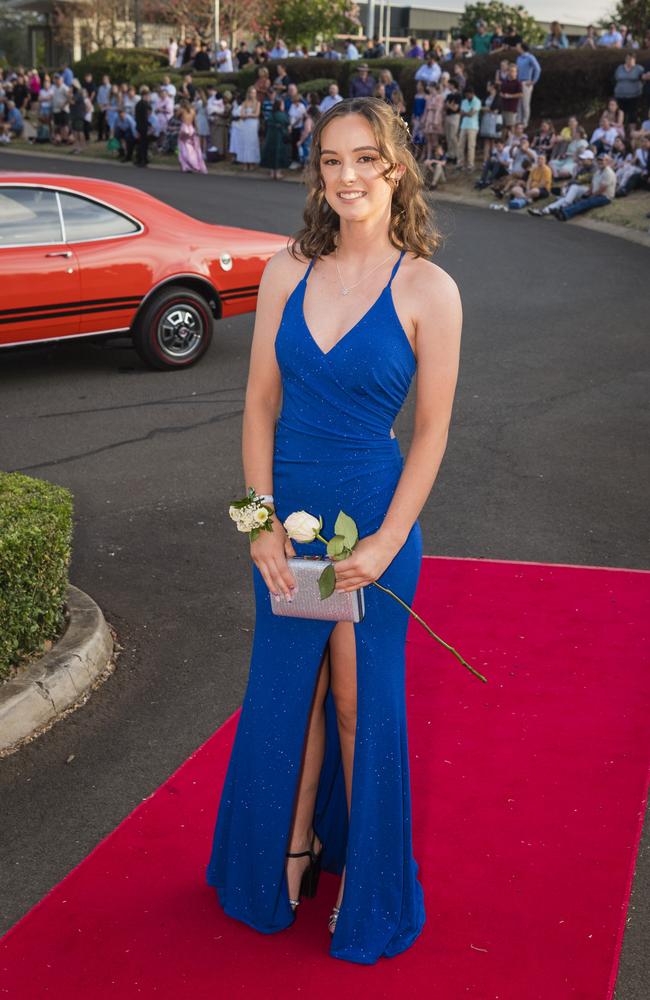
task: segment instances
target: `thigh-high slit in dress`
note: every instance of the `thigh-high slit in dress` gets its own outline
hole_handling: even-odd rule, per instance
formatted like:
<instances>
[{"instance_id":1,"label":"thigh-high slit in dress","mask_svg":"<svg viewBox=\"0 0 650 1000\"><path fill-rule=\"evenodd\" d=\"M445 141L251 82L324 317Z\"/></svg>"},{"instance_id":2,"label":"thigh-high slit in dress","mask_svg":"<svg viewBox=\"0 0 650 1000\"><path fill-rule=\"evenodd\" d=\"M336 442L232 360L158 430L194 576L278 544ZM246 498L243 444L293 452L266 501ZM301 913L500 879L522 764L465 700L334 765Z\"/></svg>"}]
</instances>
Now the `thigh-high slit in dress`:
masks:
<instances>
[{"instance_id":1,"label":"thigh-high slit in dress","mask_svg":"<svg viewBox=\"0 0 650 1000\"><path fill-rule=\"evenodd\" d=\"M365 589L366 616L354 626L357 673L357 714L349 817L334 700L330 688L325 699L326 743L312 824L323 846L322 869L340 875L345 867L345 884L340 913L329 947L330 956L368 965L406 950L420 934L425 920L423 891L412 849L411 800L405 698L405 642L409 613L391 597L370 584ZM402 252L383 291L363 317L326 353L317 345L305 321L303 300L313 260L287 300L276 337L275 351L282 378L282 409L276 425L273 460L273 490L278 520L299 509L323 517L323 537L332 537L339 509L354 517L361 538L380 529L405 462L391 427L403 404L416 368L415 356L395 309L390 285L403 258ZM336 622L273 615L269 591L256 565L251 563L256 609L249 677L220 801L206 876L226 914L266 934L286 929L297 919L289 903L285 863L311 704L325 647ZM411 606L421 566L423 537L417 519L399 551L378 580ZM293 543L296 554L326 554L324 543Z\"/></svg>"}]
</instances>

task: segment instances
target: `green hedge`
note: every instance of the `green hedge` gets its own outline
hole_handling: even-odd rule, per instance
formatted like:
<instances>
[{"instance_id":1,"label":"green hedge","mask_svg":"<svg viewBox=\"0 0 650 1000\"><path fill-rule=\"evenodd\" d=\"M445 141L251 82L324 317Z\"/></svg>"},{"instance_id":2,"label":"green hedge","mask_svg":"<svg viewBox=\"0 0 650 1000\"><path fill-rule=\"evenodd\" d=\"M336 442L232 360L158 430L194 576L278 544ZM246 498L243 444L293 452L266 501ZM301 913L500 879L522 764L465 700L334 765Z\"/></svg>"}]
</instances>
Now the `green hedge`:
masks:
<instances>
[{"instance_id":1,"label":"green hedge","mask_svg":"<svg viewBox=\"0 0 650 1000\"><path fill-rule=\"evenodd\" d=\"M541 65L543 74L533 93L532 114L534 120L544 117L561 119L573 113L585 116L602 107L613 93L615 68L624 61L625 51L600 47L594 50L584 48L558 51L533 50ZM129 81L139 86L145 83L155 88L167 72L178 87L186 68L169 71L163 54L149 50L116 50L94 53L75 66L76 73L92 71L97 82L102 73L108 73L114 82ZM357 61L335 60L310 57L282 60L291 77L298 85L302 93L327 79L338 84L341 96L348 97L350 79L356 72ZM367 60L371 73L378 78L378 70L389 68L402 89L409 109L415 93L415 73L421 64L420 60L387 58ZM517 53L515 49L494 55L475 56L464 64L468 79L477 89L479 95L484 95L487 79L493 79L501 57L516 60ZM249 63L243 70L232 74L193 73L194 83L203 86L213 83L244 93L246 89L256 79L257 67ZM650 51L637 51L637 62L650 68ZM278 61L274 60L269 65L270 76L273 80ZM645 116L648 109L640 108Z\"/></svg>"},{"instance_id":2,"label":"green hedge","mask_svg":"<svg viewBox=\"0 0 650 1000\"><path fill-rule=\"evenodd\" d=\"M573 114L584 116L602 109L614 92L614 74L618 65L624 62L625 50L604 48L594 49L576 49L549 51L537 51L533 53L540 63L542 74L533 92L531 115L536 120L543 118L561 119ZM487 80L494 78L501 54L486 56L476 56L471 59L469 78L480 96L484 94ZM635 52L638 63L650 69L650 50ZM515 59L517 54L515 50L508 50L508 58ZM644 118L648 108L641 108Z\"/></svg>"},{"instance_id":3,"label":"green hedge","mask_svg":"<svg viewBox=\"0 0 650 1000\"><path fill-rule=\"evenodd\" d=\"M73 503L70 491L62 487L17 473L0 473L0 678L6 677L23 656L35 653L42 649L44 642L59 635L64 623L63 609L71 552Z\"/></svg>"},{"instance_id":4,"label":"green hedge","mask_svg":"<svg viewBox=\"0 0 650 1000\"><path fill-rule=\"evenodd\" d=\"M136 74L163 68L169 63L167 57L159 51L142 48L124 49L117 48L98 50L87 55L71 66L77 79L82 80L84 74L88 72L92 73L96 83L100 84L102 75L109 75L112 83L132 82Z\"/></svg>"}]
</instances>

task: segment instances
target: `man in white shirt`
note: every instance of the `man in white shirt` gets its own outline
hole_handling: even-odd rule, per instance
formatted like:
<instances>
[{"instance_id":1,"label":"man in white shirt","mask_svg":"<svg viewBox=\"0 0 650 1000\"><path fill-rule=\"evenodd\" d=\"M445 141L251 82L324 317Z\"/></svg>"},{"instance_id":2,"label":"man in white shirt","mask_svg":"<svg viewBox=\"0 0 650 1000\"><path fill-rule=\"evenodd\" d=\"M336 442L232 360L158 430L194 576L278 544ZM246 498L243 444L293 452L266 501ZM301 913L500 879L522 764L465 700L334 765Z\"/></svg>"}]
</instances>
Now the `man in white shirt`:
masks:
<instances>
[{"instance_id":1,"label":"man in white shirt","mask_svg":"<svg viewBox=\"0 0 650 1000\"><path fill-rule=\"evenodd\" d=\"M169 40L168 51L168 63L170 67L175 67L178 53L178 43L172 36Z\"/></svg>"},{"instance_id":2,"label":"man in white shirt","mask_svg":"<svg viewBox=\"0 0 650 1000\"><path fill-rule=\"evenodd\" d=\"M611 123L607 115L605 114L601 116L598 128L594 130L590 139L590 145L596 146L598 152L611 149L615 140L619 134L617 129Z\"/></svg>"},{"instance_id":3,"label":"man in white shirt","mask_svg":"<svg viewBox=\"0 0 650 1000\"><path fill-rule=\"evenodd\" d=\"M219 48L216 53L216 68L218 72L225 73L233 73L232 53L228 46L227 40L223 39L219 43Z\"/></svg>"},{"instance_id":4,"label":"man in white shirt","mask_svg":"<svg viewBox=\"0 0 650 1000\"><path fill-rule=\"evenodd\" d=\"M441 68L436 59L433 53L429 53L425 61L418 69L415 74L415 80L422 80L427 84L437 83L440 79L441 73Z\"/></svg>"},{"instance_id":5,"label":"man in white shirt","mask_svg":"<svg viewBox=\"0 0 650 1000\"><path fill-rule=\"evenodd\" d=\"M555 217L561 221L566 221L574 216L588 211L592 208L609 204L615 198L616 180L616 175L612 167L612 159L608 154L603 152L596 157L596 168L592 177L590 193L571 204L561 208L555 213Z\"/></svg>"},{"instance_id":6,"label":"man in white shirt","mask_svg":"<svg viewBox=\"0 0 650 1000\"><path fill-rule=\"evenodd\" d=\"M346 44L346 58L349 60L356 60L360 58L359 52L356 46L353 42L351 38L348 38Z\"/></svg>"},{"instance_id":7,"label":"man in white shirt","mask_svg":"<svg viewBox=\"0 0 650 1000\"><path fill-rule=\"evenodd\" d=\"M336 104L340 102L342 98L339 93L338 86L335 82L329 86L328 95L320 102L319 109L323 114Z\"/></svg>"}]
</instances>

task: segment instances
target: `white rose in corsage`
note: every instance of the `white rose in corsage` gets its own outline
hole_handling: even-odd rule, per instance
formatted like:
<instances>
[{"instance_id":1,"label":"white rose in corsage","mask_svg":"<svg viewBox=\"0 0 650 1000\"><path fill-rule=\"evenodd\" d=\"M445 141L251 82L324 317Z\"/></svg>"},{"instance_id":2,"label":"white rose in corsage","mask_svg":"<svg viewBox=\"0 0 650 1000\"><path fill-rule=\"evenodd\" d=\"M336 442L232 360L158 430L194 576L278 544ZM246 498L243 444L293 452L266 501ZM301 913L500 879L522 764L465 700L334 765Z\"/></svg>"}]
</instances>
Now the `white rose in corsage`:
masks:
<instances>
[{"instance_id":1,"label":"white rose in corsage","mask_svg":"<svg viewBox=\"0 0 650 1000\"><path fill-rule=\"evenodd\" d=\"M239 531L249 533L250 541L254 541L262 529L272 531L272 508L263 502L262 498L257 495L254 488L250 486L247 496L232 503L229 507L229 515L236 524Z\"/></svg>"},{"instance_id":2,"label":"white rose in corsage","mask_svg":"<svg viewBox=\"0 0 650 1000\"><path fill-rule=\"evenodd\" d=\"M333 538L328 541L319 533L322 526L322 517L317 518L304 511L292 513L283 523L289 538L299 542L309 542L318 539L327 545L327 555L334 561L344 559L350 556L359 539L357 527L355 521L341 510L335 522ZM424 627L431 636L448 650L476 677L487 683L487 678L468 664L461 655L434 632L415 611L391 590L372 580L372 584L395 599ZM330 563L322 572L318 581L321 600L330 596L335 591L336 577L334 566Z\"/></svg>"}]
</instances>

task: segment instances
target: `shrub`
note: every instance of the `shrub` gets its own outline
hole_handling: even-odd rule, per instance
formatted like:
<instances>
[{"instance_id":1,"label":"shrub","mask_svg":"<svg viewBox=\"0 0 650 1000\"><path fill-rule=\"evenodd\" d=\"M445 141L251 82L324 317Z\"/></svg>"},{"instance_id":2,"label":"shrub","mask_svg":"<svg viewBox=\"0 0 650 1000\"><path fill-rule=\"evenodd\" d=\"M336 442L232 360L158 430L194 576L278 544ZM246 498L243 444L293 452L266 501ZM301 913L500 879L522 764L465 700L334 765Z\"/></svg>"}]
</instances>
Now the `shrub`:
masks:
<instances>
[{"instance_id":1,"label":"shrub","mask_svg":"<svg viewBox=\"0 0 650 1000\"><path fill-rule=\"evenodd\" d=\"M23 656L39 651L46 640L55 638L61 631L64 623L63 609L71 551L73 505L70 491L62 487L17 473L0 473L0 678L5 677Z\"/></svg>"},{"instance_id":2,"label":"shrub","mask_svg":"<svg viewBox=\"0 0 650 1000\"><path fill-rule=\"evenodd\" d=\"M596 106L604 107L608 99L613 96L615 71L618 65L624 61L625 50L604 48L594 50L584 48L580 49L533 51L540 64L542 72L539 83L534 87L531 111L533 118L563 118L571 114L586 115ZM487 79L493 79L501 58L516 59L516 50L508 50L507 56L503 54L476 56L470 60L468 77L476 88L479 96L485 94ZM637 63L646 66L650 65L650 52L637 52Z\"/></svg>"},{"instance_id":3,"label":"shrub","mask_svg":"<svg viewBox=\"0 0 650 1000\"><path fill-rule=\"evenodd\" d=\"M92 73L96 83L101 82L101 77L106 74L110 76L112 83L133 82L137 74L163 68L169 63L167 57L159 51L141 48L127 49L114 48L116 49L103 49L90 53L72 66L75 76L81 81L84 74L88 72Z\"/></svg>"},{"instance_id":4,"label":"shrub","mask_svg":"<svg viewBox=\"0 0 650 1000\"><path fill-rule=\"evenodd\" d=\"M297 87L299 93L304 96L309 92L313 92L324 95L327 94L330 85L338 81L328 78L323 78L304 81L298 84Z\"/></svg>"}]
</instances>

